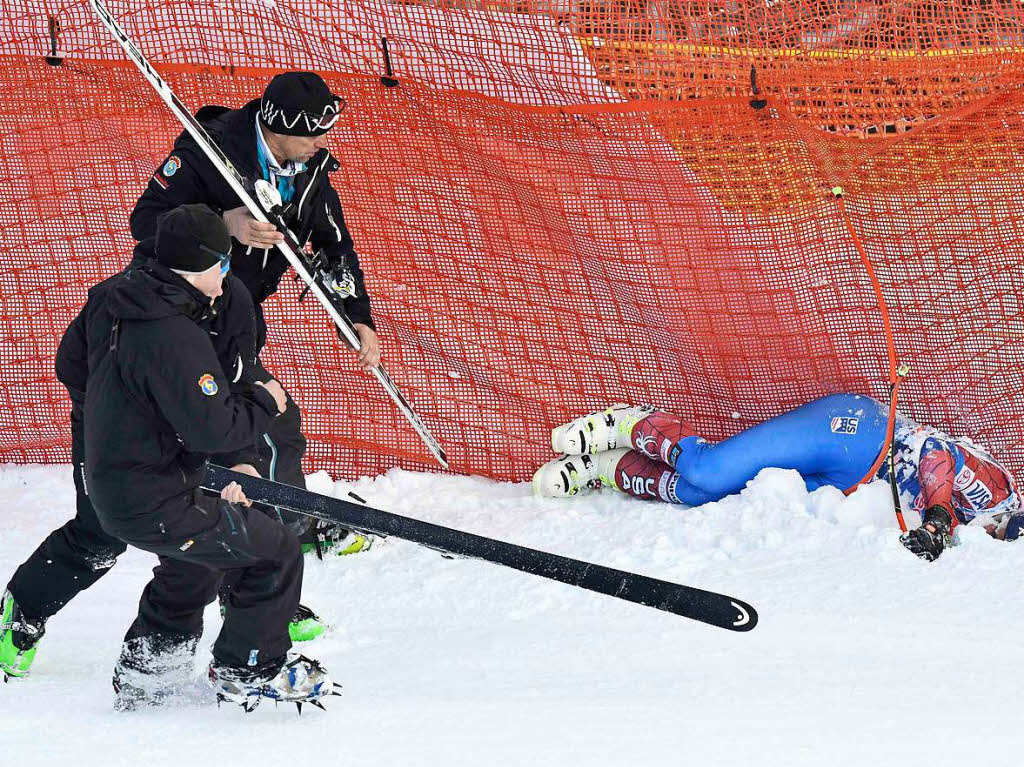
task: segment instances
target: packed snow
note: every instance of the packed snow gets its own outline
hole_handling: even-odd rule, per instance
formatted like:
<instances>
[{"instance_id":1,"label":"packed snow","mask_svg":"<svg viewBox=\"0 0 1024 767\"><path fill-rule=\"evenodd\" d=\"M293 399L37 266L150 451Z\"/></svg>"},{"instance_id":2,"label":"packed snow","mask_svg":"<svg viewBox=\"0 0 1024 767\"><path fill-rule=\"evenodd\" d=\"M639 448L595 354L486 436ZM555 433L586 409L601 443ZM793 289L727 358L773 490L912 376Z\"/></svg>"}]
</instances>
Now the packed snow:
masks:
<instances>
[{"instance_id":1,"label":"packed snow","mask_svg":"<svg viewBox=\"0 0 1024 767\"><path fill-rule=\"evenodd\" d=\"M311 489L341 495L351 488L380 508L565 555L730 594L754 604L761 622L750 634L735 633L479 561L445 559L435 552L393 538L360 555L307 561L303 601L331 622L333 630L302 650L320 660L344 687L344 696L326 700L327 712L265 703L252 714L214 704L201 679L220 617L211 606L192 693L161 708L115 714L110 681L112 666L155 557L130 549L110 574L49 622L31 677L0 686L0 762L5 764L146 765L219 764L498 765L940 765L1008 765L1016 762L1021 679L1019 653L1024 626L1019 594L1024 545L994 541L981 530L963 529L960 544L929 565L900 547L887 485L875 483L846 498L830 487L808 494L795 472L768 469L739 495L695 509L640 502L609 491L564 501L533 499L527 485L396 470L352 483L335 483L323 472L310 477ZM4 580L43 538L75 511L69 466L0 466L0 500L6 512L0 546Z\"/></svg>"}]
</instances>

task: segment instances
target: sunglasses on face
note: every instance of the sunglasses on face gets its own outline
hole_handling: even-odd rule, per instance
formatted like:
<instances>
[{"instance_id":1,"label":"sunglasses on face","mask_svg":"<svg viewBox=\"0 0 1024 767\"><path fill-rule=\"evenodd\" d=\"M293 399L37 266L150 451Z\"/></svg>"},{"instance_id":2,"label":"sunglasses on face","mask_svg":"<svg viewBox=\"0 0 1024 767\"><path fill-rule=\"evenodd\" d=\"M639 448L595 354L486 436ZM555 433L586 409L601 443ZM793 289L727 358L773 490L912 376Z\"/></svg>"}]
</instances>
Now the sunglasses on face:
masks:
<instances>
[{"instance_id":1,"label":"sunglasses on face","mask_svg":"<svg viewBox=\"0 0 1024 767\"><path fill-rule=\"evenodd\" d=\"M208 255L216 256L220 262L220 272L222 276L227 274L230 269L231 252L220 252L212 249L200 243L199 250Z\"/></svg>"}]
</instances>

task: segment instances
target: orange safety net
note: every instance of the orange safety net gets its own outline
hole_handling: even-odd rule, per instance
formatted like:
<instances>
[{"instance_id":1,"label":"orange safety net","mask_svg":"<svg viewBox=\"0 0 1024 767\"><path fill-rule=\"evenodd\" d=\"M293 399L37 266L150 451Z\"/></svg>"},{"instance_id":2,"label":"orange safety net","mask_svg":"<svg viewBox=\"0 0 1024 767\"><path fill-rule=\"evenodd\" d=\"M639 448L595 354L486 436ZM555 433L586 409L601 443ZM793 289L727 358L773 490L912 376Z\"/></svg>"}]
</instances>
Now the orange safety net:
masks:
<instances>
[{"instance_id":1,"label":"orange safety net","mask_svg":"<svg viewBox=\"0 0 1024 767\"><path fill-rule=\"evenodd\" d=\"M1024 181L1024 9L1009 0L553 0L460 2L271 0L111 0L108 6L186 105L239 105L259 94L273 73L297 68L318 70L348 105L329 139L342 168L334 177L367 277L388 368L447 451L454 470L522 481L549 456L547 429L573 416L618 401L653 403L674 410L715 440L827 392L856 391L885 398L896 360L912 367L900 393L902 411L987 445L1016 472L1024 467L1024 298L1024 214L1019 193ZM181 128L98 22L85 0L0 0L0 258L0 461L67 460L67 398L51 372L56 344L92 284L126 265L132 246L126 216ZM298 287L290 279L268 305L270 337L263 361L300 402L309 443L308 466L345 476L433 465L428 453L373 379L360 373L314 301L297 304ZM50 17L59 23L58 65L48 65ZM395 87L384 86L386 40ZM888 334L872 275L889 310Z\"/></svg>"}]
</instances>

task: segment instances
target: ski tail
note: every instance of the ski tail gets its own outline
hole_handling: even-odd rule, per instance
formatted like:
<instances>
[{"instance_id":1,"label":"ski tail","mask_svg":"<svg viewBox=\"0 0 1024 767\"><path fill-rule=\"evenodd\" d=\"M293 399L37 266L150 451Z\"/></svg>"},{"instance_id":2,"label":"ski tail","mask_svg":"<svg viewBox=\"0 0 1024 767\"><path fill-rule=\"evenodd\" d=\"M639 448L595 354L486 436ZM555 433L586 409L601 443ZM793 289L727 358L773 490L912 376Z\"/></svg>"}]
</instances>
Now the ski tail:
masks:
<instances>
[{"instance_id":1,"label":"ski tail","mask_svg":"<svg viewBox=\"0 0 1024 767\"><path fill-rule=\"evenodd\" d=\"M418 520L352 501L328 496L235 472L220 466L209 465L202 486L212 492L218 492L232 481L238 482L249 499L256 503L282 508L319 519L332 521L349 529L385 537L391 536L419 544L452 556L478 559L678 615L731 631L744 632L752 630L758 623L758 614L751 605L734 597L569 558Z\"/></svg>"},{"instance_id":2,"label":"ski tail","mask_svg":"<svg viewBox=\"0 0 1024 767\"><path fill-rule=\"evenodd\" d=\"M449 463L446 453L430 432L428 428L421 418L414 410L383 366L379 365L371 370L396 405L419 436L428 450L444 469L449 469Z\"/></svg>"}]
</instances>

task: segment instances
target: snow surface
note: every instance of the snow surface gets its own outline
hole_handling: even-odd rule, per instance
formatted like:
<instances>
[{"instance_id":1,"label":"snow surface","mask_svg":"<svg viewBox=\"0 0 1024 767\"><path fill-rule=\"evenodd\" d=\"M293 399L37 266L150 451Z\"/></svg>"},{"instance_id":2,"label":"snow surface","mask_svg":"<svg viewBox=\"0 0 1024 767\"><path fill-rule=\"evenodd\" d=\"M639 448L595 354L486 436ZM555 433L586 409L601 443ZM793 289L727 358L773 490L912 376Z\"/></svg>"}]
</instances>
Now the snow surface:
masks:
<instances>
[{"instance_id":1,"label":"snow surface","mask_svg":"<svg viewBox=\"0 0 1024 767\"><path fill-rule=\"evenodd\" d=\"M1019 600L1024 545L1004 544L968 527L960 545L930 565L900 548L885 485L873 484L847 498L827 487L808 495L795 472L766 469L742 494L694 510L637 501L609 492L563 501L533 499L527 485L394 470L378 478L336 485L323 472L311 477L311 488L340 494L351 488L382 508L561 554L735 595L756 605L761 623L752 633L737 634L479 561L453 560L394 538L362 555L307 562L304 601L332 623L334 630L303 650L320 659L346 690L325 712L265 704L252 714L212 705L198 682L195 696L162 708L119 714L112 711L111 668L155 557L130 549L112 572L50 621L31 677L0 686L0 764L151 765L215 764L496 765L986 765L1017 764L1021 670L1019 661L1024 619ZM74 491L67 466L0 466L0 502L6 512L0 544L0 578L7 578L46 534L74 514ZM199 679L220 619L211 607L196 672Z\"/></svg>"}]
</instances>

